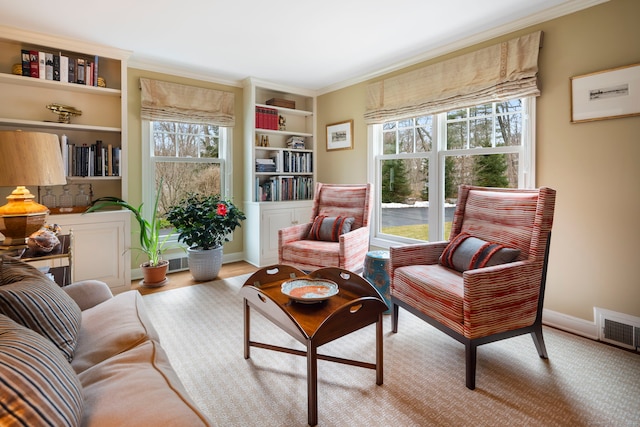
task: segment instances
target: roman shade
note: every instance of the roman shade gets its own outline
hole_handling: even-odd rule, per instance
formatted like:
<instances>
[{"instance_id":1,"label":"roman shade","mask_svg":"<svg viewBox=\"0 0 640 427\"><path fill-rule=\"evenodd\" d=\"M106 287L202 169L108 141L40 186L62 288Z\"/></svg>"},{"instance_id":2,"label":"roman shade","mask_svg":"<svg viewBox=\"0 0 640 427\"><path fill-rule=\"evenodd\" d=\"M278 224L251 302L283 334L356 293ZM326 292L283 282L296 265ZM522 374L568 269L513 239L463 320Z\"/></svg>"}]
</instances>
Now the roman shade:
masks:
<instances>
[{"instance_id":1,"label":"roman shade","mask_svg":"<svg viewBox=\"0 0 640 427\"><path fill-rule=\"evenodd\" d=\"M149 79L140 78L141 90L141 118L146 120L210 124L219 126L230 127L235 126L234 104L235 98L234 93Z\"/></svg>"},{"instance_id":2,"label":"roman shade","mask_svg":"<svg viewBox=\"0 0 640 427\"><path fill-rule=\"evenodd\" d=\"M538 55L543 33L539 31L472 52L464 55L430 65L368 85L366 111L364 117L367 124L373 124L430 114L434 114L472 106L488 102L504 101L510 99L529 96L538 96L540 92L537 85Z\"/></svg>"}]
</instances>

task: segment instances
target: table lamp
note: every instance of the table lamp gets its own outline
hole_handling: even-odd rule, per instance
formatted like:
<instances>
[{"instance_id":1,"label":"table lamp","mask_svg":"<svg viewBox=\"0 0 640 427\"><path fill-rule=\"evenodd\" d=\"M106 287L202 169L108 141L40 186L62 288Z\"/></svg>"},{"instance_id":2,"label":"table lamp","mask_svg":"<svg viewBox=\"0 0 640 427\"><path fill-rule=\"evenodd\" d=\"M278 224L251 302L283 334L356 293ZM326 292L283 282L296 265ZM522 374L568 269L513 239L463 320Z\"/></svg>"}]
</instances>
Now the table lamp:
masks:
<instances>
[{"instance_id":1,"label":"table lamp","mask_svg":"<svg viewBox=\"0 0 640 427\"><path fill-rule=\"evenodd\" d=\"M0 208L0 232L4 237L3 245L9 246L25 244L25 239L44 225L46 216L49 212L48 208L36 202L35 197L25 186L65 185L66 181L58 136L54 134L40 132L6 131L0 131L0 187L18 186L7 198L8 203Z\"/></svg>"}]
</instances>

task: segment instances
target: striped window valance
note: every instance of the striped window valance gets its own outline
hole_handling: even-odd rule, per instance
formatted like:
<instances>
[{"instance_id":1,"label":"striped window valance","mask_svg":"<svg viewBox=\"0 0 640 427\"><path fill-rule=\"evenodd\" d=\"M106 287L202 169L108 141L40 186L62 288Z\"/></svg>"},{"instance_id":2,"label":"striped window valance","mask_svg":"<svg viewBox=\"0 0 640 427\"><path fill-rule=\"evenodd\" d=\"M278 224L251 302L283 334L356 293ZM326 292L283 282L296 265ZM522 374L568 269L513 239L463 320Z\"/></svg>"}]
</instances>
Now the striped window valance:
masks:
<instances>
[{"instance_id":1,"label":"striped window valance","mask_svg":"<svg viewBox=\"0 0 640 427\"><path fill-rule=\"evenodd\" d=\"M368 85L366 111L364 117L368 124L380 123L428 114L434 114L477 105L487 102L503 101L520 97L541 95L537 85L538 53L541 45L542 31L533 33L418 69Z\"/></svg>"},{"instance_id":2,"label":"striped window valance","mask_svg":"<svg viewBox=\"0 0 640 427\"><path fill-rule=\"evenodd\" d=\"M141 90L141 118L146 120L210 124L219 126L230 127L234 126L235 122L234 108L235 94L228 92L149 79L140 78Z\"/></svg>"}]
</instances>

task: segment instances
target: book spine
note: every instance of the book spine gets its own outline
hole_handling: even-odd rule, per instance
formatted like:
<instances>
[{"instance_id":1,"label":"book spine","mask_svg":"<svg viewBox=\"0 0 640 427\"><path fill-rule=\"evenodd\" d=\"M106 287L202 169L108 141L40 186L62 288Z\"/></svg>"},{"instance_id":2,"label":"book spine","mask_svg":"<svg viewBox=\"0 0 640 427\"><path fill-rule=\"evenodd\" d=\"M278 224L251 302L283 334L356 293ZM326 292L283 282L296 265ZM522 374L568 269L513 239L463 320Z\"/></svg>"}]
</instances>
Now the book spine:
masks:
<instances>
[{"instance_id":1,"label":"book spine","mask_svg":"<svg viewBox=\"0 0 640 427\"><path fill-rule=\"evenodd\" d=\"M68 166L69 161L68 154L68 137L64 134L63 134L60 139L62 157L63 161L63 165L64 171L65 176L68 176L69 167Z\"/></svg>"},{"instance_id":2,"label":"book spine","mask_svg":"<svg viewBox=\"0 0 640 427\"><path fill-rule=\"evenodd\" d=\"M46 59L46 64L45 68L46 72L46 80L53 80L53 54L49 53L45 53Z\"/></svg>"},{"instance_id":3,"label":"book spine","mask_svg":"<svg viewBox=\"0 0 640 427\"><path fill-rule=\"evenodd\" d=\"M68 56L60 55L60 81L63 82L69 82L69 58Z\"/></svg>"},{"instance_id":4,"label":"book spine","mask_svg":"<svg viewBox=\"0 0 640 427\"><path fill-rule=\"evenodd\" d=\"M34 78L39 78L39 52L37 51L30 51L30 76Z\"/></svg>"},{"instance_id":5,"label":"book spine","mask_svg":"<svg viewBox=\"0 0 640 427\"><path fill-rule=\"evenodd\" d=\"M57 54L53 54L53 80L56 81L60 81L60 56Z\"/></svg>"},{"instance_id":6,"label":"book spine","mask_svg":"<svg viewBox=\"0 0 640 427\"><path fill-rule=\"evenodd\" d=\"M94 59L93 66L93 86L97 86L98 77L98 73L99 57L96 55Z\"/></svg>"},{"instance_id":7,"label":"book spine","mask_svg":"<svg viewBox=\"0 0 640 427\"><path fill-rule=\"evenodd\" d=\"M46 53L41 51L38 53L39 69L39 78L41 79L45 79L46 77Z\"/></svg>"},{"instance_id":8,"label":"book spine","mask_svg":"<svg viewBox=\"0 0 640 427\"><path fill-rule=\"evenodd\" d=\"M107 150L108 160L108 165L107 176L113 176L113 155L112 144L108 144Z\"/></svg>"},{"instance_id":9,"label":"book spine","mask_svg":"<svg viewBox=\"0 0 640 427\"><path fill-rule=\"evenodd\" d=\"M85 84L85 61L82 57L77 59L76 81L77 84Z\"/></svg>"},{"instance_id":10,"label":"book spine","mask_svg":"<svg viewBox=\"0 0 640 427\"><path fill-rule=\"evenodd\" d=\"M69 58L68 80L68 82L72 83L76 83L76 77L77 59L73 58Z\"/></svg>"},{"instance_id":11,"label":"book spine","mask_svg":"<svg viewBox=\"0 0 640 427\"><path fill-rule=\"evenodd\" d=\"M21 49L22 69L22 76L26 76L30 77L31 73L30 66L30 51L25 49Z\"/></svg>"}]
</instances>

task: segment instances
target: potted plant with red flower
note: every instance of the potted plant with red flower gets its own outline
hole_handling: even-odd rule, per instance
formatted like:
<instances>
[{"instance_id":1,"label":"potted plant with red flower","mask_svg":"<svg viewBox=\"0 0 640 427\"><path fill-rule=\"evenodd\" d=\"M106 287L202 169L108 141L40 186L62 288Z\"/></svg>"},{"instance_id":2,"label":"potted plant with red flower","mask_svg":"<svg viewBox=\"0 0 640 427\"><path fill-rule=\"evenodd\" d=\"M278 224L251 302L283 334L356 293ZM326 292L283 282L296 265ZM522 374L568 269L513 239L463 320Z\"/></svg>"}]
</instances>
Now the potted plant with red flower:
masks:
<instances>
[{"instance_id":1,"label":"potted plant with red flower","mask_svg":"<svg viewBox=\"0 0 640 427\"><path fill-rule=\"evenodd\" d=\"M189 262L189 268L196 281L213 280L217 275L222 264L223 243L228 241L231 234L237 226L241 226L241 221L246 219L245 214L230 201L222 199L220 195L204 195L192 193L167 210L166 220L179 232L178 240L186 244Z\"/></svg>"}]
</instances>

